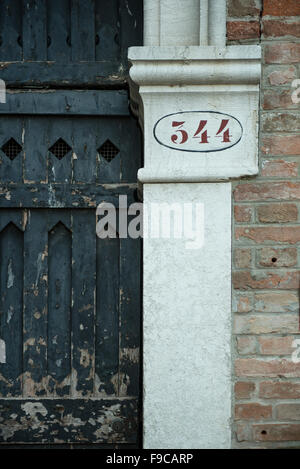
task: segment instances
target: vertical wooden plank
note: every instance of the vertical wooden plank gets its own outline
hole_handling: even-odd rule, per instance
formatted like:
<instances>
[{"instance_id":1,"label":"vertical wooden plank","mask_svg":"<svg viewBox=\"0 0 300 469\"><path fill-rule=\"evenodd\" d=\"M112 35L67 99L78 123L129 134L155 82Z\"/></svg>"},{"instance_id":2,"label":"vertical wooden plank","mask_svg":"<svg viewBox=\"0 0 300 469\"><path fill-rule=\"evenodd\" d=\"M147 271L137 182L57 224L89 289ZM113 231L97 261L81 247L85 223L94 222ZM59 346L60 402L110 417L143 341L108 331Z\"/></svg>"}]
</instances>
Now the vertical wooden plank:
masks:
<instances>
[{"instance_id":1,"label":"vertical wooden plank","mask_svg":"<svg viewBox=\"0 0 300 469\"><path fill-rule=\"evenodd\" d=\"M97 271L96 322L96 358L95 362L96 376L96 395L118 395L119 351L119 238L110 238L102 239L97 238Z\"/></svg>"},{"instance_id":2,"label":"vertical wooden plank","mask_svg":"<svg viewBox=\"0 0 300 469\"><path fill-rule=\"evenodd\" d=\"M28 397L45 396L47 392L46 371L47 373L47 310L48 252L47 210L28 210L28 220L24 240L24 360L23 393L24 397Z\"/></svg>"},{"instance_id":3,"label":"vertical wooden plank","mask_svg":"<svg viewBox=\"0 0 300 469\"><path fill-rule=\"evenodd\" d=\"M120 26L119 15L118 0L103 0L95 2L95 17L96 49L96 61L105 60L118 60L120 53Z\"/></svg>"},{"instance_id":4,"label":"vertical wooden plank","mask_svg":"<svg viewBox=\"0 0 300 469\"><path fill-rule=\"evenodd\" d=\"M94 390L95 340L95 299L96 277L96 218L94 210L78 210L72 210L72 283L73 297L72 320L72 397L87 396L91 396Z\"/></svg>"},{"instance_id":5,"label":"vertical wooden plank","mask_svg":"<svg viewBox=\"0 0 300 469\"><path fill-rule=\"evenodd\" d=\"M48 374L54 379L49 382L49 393L53 392L58 396L64 396L69 395L71 366L71 269L71 233L63 223L59 222L49 231L48 280L48 355L47 361L48 365Z\"/></svg>"},{"instance_id":6,"label":"vertical wooden plank","mask_svg":"<svg viewBox=\"0 0 300 469\"><path fill-rule=\"evenodd\" d=\"M47 21L48 45L48 60L62 63L66 63L70 62L71 54L71 35L70 0L52 0L48 2Z\"/></svg>"},{"instance_id":7,"label":"vertical wooden plank","mask_svg":"<svg viewBox=\"0 0 300 469\"><path fill-rule=\"evenodd\" d=\"M59 159L50 151L48 151L48 181L52 183L70 183L72 178L72 154L73 138L72 119L67 117L60 118L60 117L48 118L47 144L48 150L61 138L70 147L70 151L61 159Z\"/></svg>"},{"instance_id":8,"label":"vertical wooden plank","mask_svg":"<svg viewBox=\"0 0 300 469\"><path fill-rule=\"evenodd\" d=\"M25 229L26 225L26 218L27 220L26 210L18 209L13 209L1 208L0 213L0 231L4 230L6 226L10 223L14 224L18 229L22 231Z\"/></svg>"},{"instance_id":9,"label":"vertical wooden plank","mask_svg":"<svg viewBox=\"0 0 300 469\"><path fill-rule=\"evenodd\" d=\"M126 118L120 119L120 127L119 134L124 136L125 134L131 137L122 139L122 142L120 150L121 166L121 182L137 182L137 173L139 168L142 167L142 146L141 131L137 122L135 118L130 117Z\"/></svg>"},{"instance_id":10,"label":"vertical wooden plank","mask_svg":"<svg viewBox=\"0 0 300 469\"><path fill-rule=\"evenodd\" d=\"M122 61L124 65L124 68L127 68L127 61L128 47L133 46L137 46L143 44L143 9L140 0L119 0L120 6L121 39L121 51Z\"/></svg>"},{"instance_id":11,"label":"vertical wooden plank","mask_svg":"<svg viewBox=\"0 0 300 469\"><path fill-rule=\"evenodd\" d=\"M121 155L123 146L127 140L131 140L125 136L127 135L122 133L122 123L124 119L120 117L103 117L98 119L96 135L96 146L98 154L97 167L97 182L102 183L115 183L121 181ZM103 157L101 154L101 147L109 140L119 151L112 161L108 162Z\"/></svg>"},{"instance_id":12,"label":"vertical wooden plank","mask_svg":"<svg viewBox=\"0 0 300 469\"><path fill-rule=\"evenodd\" d=\"M47 134L48 130L47 121L47 117L37 116L39 117L30 117L25 118L24 129L25 129L24 136L24 183L43 183L47 182L47 163L48 143Z\"/></svg>"},{"instance_id":13,"label":"vertical wooden plank","mask_svg":"<svg viewBox=\"0 0 300 469\"><path fill-rule=\"evenodd\" d=\"M13 116L5 116L5 118L0 119L0 182L21 182L23 174L23 159L24 155L23 146L23 126L24 124L23 119ZM10 140L12 137L18 145L22 148L19 154L12 159L8 157L3 148Z\"/></svg>"},{"instance_id":14,"label":"vertical wooden plank","mask_svg":"<svg viewBox=\"0 0 300 469\"><path fill-rule=\"evenodd\" d=\"M140 282L141 239L133 239L128 238L124 239L120 239L120 334L120 381L119 385L120 391L120 396L139 396L139 379L140 337L141 309Z\"/></svg>"},{"instance_id":15,"label":"vertical wooden plank","mask_svg":"<svg viewBox=\"0 0 300 469\"><path fill-rule=\"evenodd\" d=\"M72 0L71 7L71 27L72 33L71 37L72 49L72 62L85 61L95 61L95 0Z\"/></svg>"},{"instance_id":16,"label":"vertical wooden plank","mask_svg":"<svg viewBox=\"0 0 300 469\"><path fill-rule=\"evenodd\" d=\"M98 153L98 161L97 178L97 182L102 183L100 184L107 183L112 183L119 182L120 176L121 157L119 153L112 162L108 162L102 157L100 153ZM118 175L116 178L116 174Z\"/></svg>"},{"instance_id":17,"label":"vertical wooden plank","mask_svg":"<svg viewBox=\"0 0 300 469\"><path fill-rule=\"evenodd\" d=\"M73 182L79 182L90 183L96 181L96 163L97 159L96 138L96 130L97 118L82 117L81 119L77 119L73 121Z\"/></svg>"},{"instance_id":18,"label":"vertical wooden plank","mask_svg":"<svg viewBox=\"0 0 300 469\"><path fill-rule=\"evenodd\" d=\"M21 44L22 30L22 0L2 0L0 4L0 34L1 38L0 55L0 61L18 61L22 60L22 48Z\"/></svg>"},{"instance_id":19,"label":"vertical wooden plank","mask_svg":"<svg viewBox=\"0 0 300 469\"><path fill-rule=\"evenodd\" d=\"M23 0L23 60L40 61L47 60L47 25L46 16L47 2L44 0Z\"/></svg>"},{"instance_id":20,"label":"vertical wooden plank","mask_svg":"<svg viewBox=\"0 0 300 469\"><path fill-rule=\"evenodd\" d=\"M0 363L0 395L4 397L14 397L22 395L22 342L23 334L22 330L23 316L23 233L14 223L10 223L0 232L0 289L1 293L0 300L0 338L5 342L5 363Z\"/></svg>"}]
</instances>

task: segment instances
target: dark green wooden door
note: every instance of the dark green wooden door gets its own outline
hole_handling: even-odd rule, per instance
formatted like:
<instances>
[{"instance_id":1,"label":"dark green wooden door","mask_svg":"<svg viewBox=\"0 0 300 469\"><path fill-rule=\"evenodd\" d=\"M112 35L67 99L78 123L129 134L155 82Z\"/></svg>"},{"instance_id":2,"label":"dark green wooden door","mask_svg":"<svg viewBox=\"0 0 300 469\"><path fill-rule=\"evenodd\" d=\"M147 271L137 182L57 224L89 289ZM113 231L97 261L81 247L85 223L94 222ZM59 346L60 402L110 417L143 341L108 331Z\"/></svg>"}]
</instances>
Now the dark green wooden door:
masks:
<instances>
[{"instance_id":1,"label":"dark green wooden door","mask_svg":"<svg viewBox=\"0 0 300 469\"><path fill-rule=\"evenodd\" d=\"M140 329L140 241L123 238L101 239L96 236L96 206L104 200L118 206L119 195L127 195L129 204L135 200L137 170L141 165L141 138L137 123L129 113L127 88L121 89L126 76L126 63L123 51L126 31L132 18L124 13L124 4L139 22L138 2L70 1L55 1L1 2L1 23L6 13L6 26L11 38L10 42L5 41L2 27L0 59L9 63L3 78L9 87L6 104L0 104L0 336L5 348L0 365L0 445L37 444L93 444L103 446L138 445L140 376L139 371ZM141 34L136 32L131 39L137 45ZM115 69L115 78L108 76L107 69ZM29 82L44 88L27 89ZM76 91L69 85L77 84Z\"/></svg>"}]
</instances>

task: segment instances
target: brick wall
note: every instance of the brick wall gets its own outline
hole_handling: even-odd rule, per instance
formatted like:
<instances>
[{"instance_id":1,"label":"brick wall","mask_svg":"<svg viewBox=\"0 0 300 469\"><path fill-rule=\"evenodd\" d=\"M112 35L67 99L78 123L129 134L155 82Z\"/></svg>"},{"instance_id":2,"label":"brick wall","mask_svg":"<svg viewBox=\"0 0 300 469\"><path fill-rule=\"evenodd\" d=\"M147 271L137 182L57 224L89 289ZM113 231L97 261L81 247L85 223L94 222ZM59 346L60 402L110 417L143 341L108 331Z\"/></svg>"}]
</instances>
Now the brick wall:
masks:
<instances>
[{"instance_id":1,"label":"brick wall","mask_svg":"<svg viewBox=\"0 0 300 469\"><path fill-rule=\"evenodd\" d=\"M293 104L291 82L300 76L300 0L228 0L228 15L227 32L229 44L246 44L261 43L263 51L263 65L260 122L260 173L258 177L245 179L233 184L234 221L233 226L233 296L235 347L235 447L262 448L300 447L300 364L293 363L291 356L293 339L299 338L300 241L300 104Z\"/></svg>"}]
</instances>

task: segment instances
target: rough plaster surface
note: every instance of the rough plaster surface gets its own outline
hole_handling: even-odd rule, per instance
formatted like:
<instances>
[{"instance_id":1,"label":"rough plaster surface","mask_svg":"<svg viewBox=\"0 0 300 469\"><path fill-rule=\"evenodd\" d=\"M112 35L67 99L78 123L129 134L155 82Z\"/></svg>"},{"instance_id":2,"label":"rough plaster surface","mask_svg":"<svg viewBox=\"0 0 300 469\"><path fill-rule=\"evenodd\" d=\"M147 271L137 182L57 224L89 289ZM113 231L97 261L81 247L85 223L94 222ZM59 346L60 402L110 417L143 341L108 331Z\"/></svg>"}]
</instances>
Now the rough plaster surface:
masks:
<instances>
[{"instance_id":1,"label":"rough plaster surface","mask_svg":"<svg viewBox=\"0 0 300 469\"><path fill-rule=\"evenodd\" d=\"M184 202L204 203L204 221L205 233L204 246L198 250L186 250L184 239L144 239L144 448L229 448L231 436L230 426L231 408L231 360L230 356L231 328L231 183L182 184L144 184L144 204Z\"/></svg>"}]
</instances>

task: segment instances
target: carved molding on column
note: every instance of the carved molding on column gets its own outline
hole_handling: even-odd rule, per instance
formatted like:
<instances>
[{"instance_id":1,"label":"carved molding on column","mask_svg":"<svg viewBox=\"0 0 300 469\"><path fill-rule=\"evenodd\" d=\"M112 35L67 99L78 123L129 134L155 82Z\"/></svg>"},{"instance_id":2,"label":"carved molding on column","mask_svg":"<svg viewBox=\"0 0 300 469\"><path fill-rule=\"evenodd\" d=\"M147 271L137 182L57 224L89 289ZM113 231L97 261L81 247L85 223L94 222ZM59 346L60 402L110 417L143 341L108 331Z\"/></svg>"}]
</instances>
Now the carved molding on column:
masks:
<instances>
[{"instance_id":1,"label":"carved molding on column","mask_svg":"<svg viewBox=\"0 0 300 469\"><path fill-rule=\"evenodd\" d=\"M240 84L259 84L261 70L260 61L261 55L259 46L231 46L221 49L212 46L196 47L134 47L130 48L129 59L133 66L130 71L130 76L133 82L141 86L157 86L161 85L170 86L178 85L182 86L195 85Z\"/></svg>"}]
</instances>

